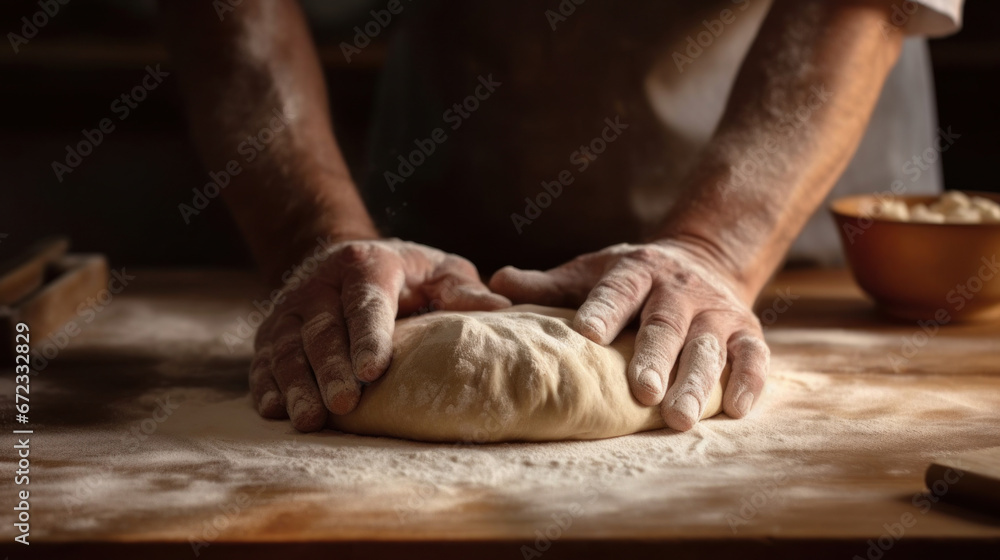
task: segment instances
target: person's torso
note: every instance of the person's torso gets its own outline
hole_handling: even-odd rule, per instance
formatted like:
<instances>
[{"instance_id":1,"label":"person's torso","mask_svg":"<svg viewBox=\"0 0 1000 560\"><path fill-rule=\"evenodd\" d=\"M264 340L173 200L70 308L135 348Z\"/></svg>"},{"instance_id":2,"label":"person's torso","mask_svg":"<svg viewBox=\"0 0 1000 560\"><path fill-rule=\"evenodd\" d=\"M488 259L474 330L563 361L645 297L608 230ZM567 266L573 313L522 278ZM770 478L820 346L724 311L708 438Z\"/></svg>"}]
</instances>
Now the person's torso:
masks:
<instances>
[{"instance_id":1,"label":"person's torso","mask_svg":"<svg viewBox=\"0 0 1000 560\"><path fill-rule=\"evenodd\" d=\"M391 48L379 99L369 178L363 190L370 209L388 233L469 257L486 273L506 264L544 268L614 243L638 240L646 229L658 222L676 197L682 180L718 122L740 63L768 9L767 1L668 2L645 0L625 4L592 0L577 5L570 0L542 5L528 0L477 2L427 1L409 7Z\"/></svg>"}]
</instances>

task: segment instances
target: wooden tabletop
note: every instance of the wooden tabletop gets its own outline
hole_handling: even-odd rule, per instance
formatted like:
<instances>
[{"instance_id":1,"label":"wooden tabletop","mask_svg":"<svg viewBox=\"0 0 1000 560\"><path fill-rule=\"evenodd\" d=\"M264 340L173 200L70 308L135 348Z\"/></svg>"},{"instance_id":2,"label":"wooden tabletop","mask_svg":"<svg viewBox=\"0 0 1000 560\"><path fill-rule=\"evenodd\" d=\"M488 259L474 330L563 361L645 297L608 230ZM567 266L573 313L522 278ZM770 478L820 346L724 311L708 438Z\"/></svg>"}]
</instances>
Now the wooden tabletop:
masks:
<instances>
[{"instance_id":1,"label":"wooden tabletop","mask_svg":"<svg viewBox=\"0 0 1000 560\"><path fill-rule=\"evenodd\" d=\"M949 504L924 486L924 470L934 458L1000 445L1000 324L933 325L894 321L879 314L843 271L794 271L780 274L757 303L774 358L767 393L748 419L709 419L685 434L664 430L596 442L488 445L435 445L335 433L297 434L288 423L260 420L249 404L245 377L252 350L248 330L265 296L248 274L224 271L129 271L133 277L122 292L81 310L71 334L32 344L47 359L31 380L31 547L15 544L11 522L0 523L6 555L73 558L268 558L297 553L325 557L566 558L644 555L683 558L732 553L733 557L894 558L994 552L1000 548L1000 518ZM12 371L3 376L0 406L7 426L14 430ZM9 520L18 487L6 476L2 496ZM6 472L17 470L11 434L0 459Z\"/></svg>"}]
</instances>

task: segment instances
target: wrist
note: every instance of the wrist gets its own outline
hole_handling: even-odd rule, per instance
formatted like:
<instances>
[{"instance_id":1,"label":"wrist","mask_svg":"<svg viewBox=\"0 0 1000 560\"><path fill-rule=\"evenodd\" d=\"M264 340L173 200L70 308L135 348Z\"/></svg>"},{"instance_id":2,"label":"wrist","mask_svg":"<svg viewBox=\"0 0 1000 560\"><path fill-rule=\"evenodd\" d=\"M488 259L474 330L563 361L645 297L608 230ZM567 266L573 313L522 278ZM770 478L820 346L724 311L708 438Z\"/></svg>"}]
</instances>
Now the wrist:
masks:
<instances>
[{"instance_id":1,"label":"wrist","mask_svg":"<svg viewBox=\"0 0 1000 560\"><path fill-rule=\"evenodd\" d=\"M269 286L277 286L284 282L290 272L310 258L325 254L329 245L354 240L377 239L381 237L349 178L314 176L313 180L294 181L295 188L268 190L281 196L251 204L251 212L244 213L240 225L257 261L260 272Z\"/></svg>"}]
</instances>

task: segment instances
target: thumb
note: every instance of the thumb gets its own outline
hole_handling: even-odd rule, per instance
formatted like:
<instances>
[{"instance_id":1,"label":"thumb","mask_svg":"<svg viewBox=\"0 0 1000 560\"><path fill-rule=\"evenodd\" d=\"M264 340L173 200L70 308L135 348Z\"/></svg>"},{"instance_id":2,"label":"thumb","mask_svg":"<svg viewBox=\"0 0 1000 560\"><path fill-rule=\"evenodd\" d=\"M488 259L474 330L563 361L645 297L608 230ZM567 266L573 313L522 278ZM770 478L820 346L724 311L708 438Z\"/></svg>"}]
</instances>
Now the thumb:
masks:
<instances>
[{"instance_id":1,"label":"thumb","mask_svg":"<svg viewBox=\"0 0 1000 560\"><path fill-rule=\"evenodd\" d=\"M492 310L510 307L511 301L502 295L491 292L489 288L480 281L455 274L447 274L438 281L425 286L425 293L429 300L439 303L438 308L444 310L461 311Z\"/></svg>"},{"instance_id":2,"label":"thumb","mask_svg":"<svg viewBox=\"0 0 1000 560\"><path fill-rule=\"evenodd\" d=\"M507 266L496 272L489 281L490 290L507 297L515 303L530 303L549 306L564 307L572 306L576 303L556 272L558 269L544 272L535 270L521 270L511 266Z\"/></svg>"}]
</instances>

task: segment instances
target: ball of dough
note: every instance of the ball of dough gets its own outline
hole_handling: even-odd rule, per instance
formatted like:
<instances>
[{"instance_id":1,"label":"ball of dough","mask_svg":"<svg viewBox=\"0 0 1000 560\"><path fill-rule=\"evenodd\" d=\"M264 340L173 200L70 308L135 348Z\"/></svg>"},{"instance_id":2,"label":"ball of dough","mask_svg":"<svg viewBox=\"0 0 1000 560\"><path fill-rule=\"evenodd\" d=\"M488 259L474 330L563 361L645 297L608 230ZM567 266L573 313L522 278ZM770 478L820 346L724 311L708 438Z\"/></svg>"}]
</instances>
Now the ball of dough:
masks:
<instances>
[{"instance_id":1,"label":"ball of dough","mask_svg":"<svg viewBox=\"0 0 1000 560\"><path fill-rule=\"evenodd\" d=\"M945 223L945 216L938 212L931 210L924 204L918 204L910 208L910 221L915 222L938 223Z\"/></svg>"},{"instance_id":2,"label":"ball of dough","mask_svg":"<svg viewBox=\"0 0 1000 560\"><path fill-rule=\"evenodd\" d=\"M979 214L981 222L992 223L1000 222L1000 205L993 201L985 198L976 196L971 198L971 207L976 210Z\"/></svg>"},{"instance_id":3,"label":"ball of dough","mask_svg":"<svg viewBox=\"0 0 1000 560\"><path fill-rule=\"evenodd\" d=\"M962 191L946 191L935 204L930 208L935 211L947 215L961 208L968 208L971 204L970 199Z\"/></svg>"},{"instance_id":4,"label":"ball of dough","mask_svg":"<svg viewBox=\"0 0 1000 560\"><path fill-rule=\"evenodd\" d=\"M909 218L909 209L905 202L898 200L884 200L876 204L872 212L873 217L889 220L900 221L907 221Z\"/></svg>"},{"instance_id":5,"label":"ball of dough","mask_svg":"<svg viewBox=\"0 0 1000 560\"><path fill-rule=\"evenodd\" d=\"M959 207L951 210L945 216L946 223L962 223L966 224L977 223L981 221L979 211L970 207Z\"/></svg>"},{"instance_id":6,"label":"ball of dough","mask_svg":"<svg viewBox=\"0 0 1000 560\"><path fill-rule=\"evenodd\" d=\"M397 321L394 336L394 353L390 368L381 378L364 388L358 407L348 415L330 415L328 425L336 430L365 435L387 436L434 442L471 442L544 441L601 439L665 427L658 406L645 407L633 398L626 377L626 367L633 354L635 331L626 330L608 347L592 342L570 328L574 310L521 305L495 312L437 312ZM721 411L722 390L729 368L714 388L701 418L712 416Z\"/></svg>"}]
</instances>

